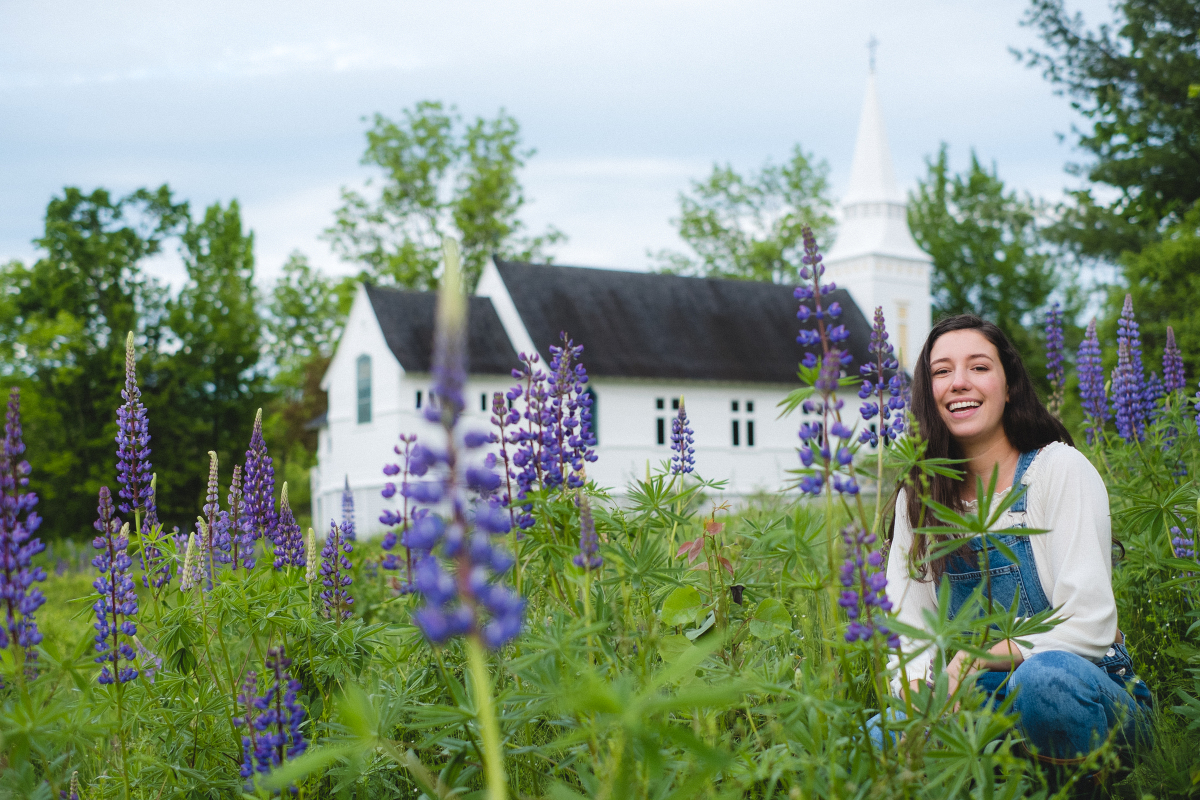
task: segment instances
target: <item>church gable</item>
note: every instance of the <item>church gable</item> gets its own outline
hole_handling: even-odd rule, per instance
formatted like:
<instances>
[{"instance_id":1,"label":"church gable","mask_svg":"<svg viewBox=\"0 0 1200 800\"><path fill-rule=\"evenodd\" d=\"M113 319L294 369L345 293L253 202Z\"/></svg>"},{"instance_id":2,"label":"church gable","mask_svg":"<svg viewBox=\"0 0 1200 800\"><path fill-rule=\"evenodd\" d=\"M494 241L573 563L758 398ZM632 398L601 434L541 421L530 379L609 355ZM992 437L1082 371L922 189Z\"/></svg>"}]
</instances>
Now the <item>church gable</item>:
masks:
<instances>
[{"instance_id":1,"label":"church gable","mask_svg":"<svg viewBox=\"0 0 1200 800\"><path fill-rule=\"evenodd\" d=\"M436 294L431 292L415 292L369 286L365 289L373 311L389 348L406 372L430 373L435 321ZM483 297L473 297L469 299L468 320L468 347L469 371L473 374L485 375L508 374L519 365L517 356L490 300Z\"/></svg>"}]
</instances>

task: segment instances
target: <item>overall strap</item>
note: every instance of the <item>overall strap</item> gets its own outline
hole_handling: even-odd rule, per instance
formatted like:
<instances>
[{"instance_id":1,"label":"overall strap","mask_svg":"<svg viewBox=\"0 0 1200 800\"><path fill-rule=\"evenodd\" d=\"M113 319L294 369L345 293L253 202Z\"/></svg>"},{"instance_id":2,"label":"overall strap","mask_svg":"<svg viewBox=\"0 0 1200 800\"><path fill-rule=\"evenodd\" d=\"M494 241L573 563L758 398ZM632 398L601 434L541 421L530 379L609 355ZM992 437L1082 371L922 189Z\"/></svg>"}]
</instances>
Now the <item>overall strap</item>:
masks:
<instances>
[{"instance_id":1,"label":"overall strap","mask_svg":"<svg viewBox=\"0 0 1200 800\"><path fill-rule=\"evenodd\" d=\"M1016 469L1014 475L1011 491L1020 491L1021 482L1026 472L1036 457L1040 450L1032 450L1020 454ZM1015 512L1025 512L1027 509L1028 493L1027 489L1018 500L1012 505L1011 510Z\"/></svg>"}]
</instances>

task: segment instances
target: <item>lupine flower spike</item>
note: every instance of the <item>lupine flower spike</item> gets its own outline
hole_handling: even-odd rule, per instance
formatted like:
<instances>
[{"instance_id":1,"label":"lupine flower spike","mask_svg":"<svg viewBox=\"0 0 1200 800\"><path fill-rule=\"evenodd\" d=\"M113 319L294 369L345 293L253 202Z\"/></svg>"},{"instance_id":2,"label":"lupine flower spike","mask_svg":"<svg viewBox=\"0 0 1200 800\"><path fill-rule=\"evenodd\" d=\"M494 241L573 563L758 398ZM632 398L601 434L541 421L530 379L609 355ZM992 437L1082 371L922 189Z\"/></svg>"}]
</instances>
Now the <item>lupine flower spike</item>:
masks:
<instances>
[{"instance_id":1,"label":"lupine flower spike","mask_svg":"<svg viewBox=\"0 0 1200 800\"><path fill-rule=\"evenodd\" d=\"M354 496L349 484L348 475L345 476L345 486L342 497L342 523L340 527L344 538L348 541L354 542L356 539L354 513Z\"/></svg>"},{"instance_id":2,"label":"lupine flower spike","mask_svg":"<svg viewBox=\"0 0 1200 800\"><path fill-rule=\"evenodd\" d=\"M218 563L230 563L232 539L229 532L221 522L221 511L219 503L218 470L218 458L215 451L209 451L210 465L206 497L206 502L203 508L205 525L205 548L207 557L204 566L210 581L215 580L215 570Z\"/></svg>"},{"instance_id":3,"label":"lupine flower spike","mask_svg":"<svg viewBox=\"0 0 1200 800\"><path fill-rule=\"evenodd\" d=\"M180 589L186 592L198 585L201 579L199 568L200 559L197 550L195 532L190 532L187 539L183 563L180 572Z\"/></svg>"},{"instance_id":4,"label":"lupine flower spike","mask_svg":"<svg viewBox=\"0 0 1200 800\"><path fill-rule=\"evenodd\" d=\"M892 611L892 604L886 594L887 579L883 564L883 553L878 550L868 550L876 542L876 535L866 533L858 524L851 524L842 530L843 540L847 547L847 559L840 570L840 578L843 588L838 604L844 608L850 621L845 636L846 642L866 641L877 635L886 640L889 647L900 647L899 637L876 617Z\"/></svg>"},{"instance_id":5,"label":"lupine flower spike","mask_svg":"<svg viewBox=\"0 0 1200 800\"><path fill-rule=\"evenodd\" d=\"M1054 302L1046 316L1045 327L1047 375L1051 390L1048 406L1051 413L1058 416L1061 412L1064 395L1066 376L1064 361L1064 345L1062 312L1060 303Z\"/></svg>"},{"instance_id":6,"label":"lupine flower spike","mask_svg":"<svg viewBox=\"0 0 1200 800\"><path fill-rule=\"evenodd\" d=\"M1088 326L1086 334L1077 351L1077 365L1081 403L1087 419L1086 435L1089 443L1095 443L1101 435L1106 420L1109 416L1100 346L1097 333L1096 320L1092 319Z\"/></svg>"},{"instance_id":7,"label":"lupine flower spike","mask_svg":"<svg viewBox=\"0 0 1200 800\"><path fill-rule=\"evenodd\" d=\"M836 394L842 375L842 368L852 362L852 356L836 347L849 338L849 332L843 324L833 324L841 313L840 305L834 301L825 308L823 298L836 289L835 283L821 283L825 270L811 227L802 228L805 252L800 273L801 278L812 283L798 286L793 293L801 302L797 315L801 322L816 324L814 329L801 329L797 341L808 349L820 344L822 354L820 359L809 349L802 362L804 368L817 371L812 380L820 399L806 399L800 407L806 415L821 416L821 421L815 424L808 422L802 424L799 433L802 443L799 453L803 469L798 488L805 494L819 495L829 482L840 493L854 495L860 492L851 467L854 448L854 430L842 422L840 413L844 403Z\"/></svg>"},{"instance_id":8,"label":"lupine flower spike","mask_svg":"<svg viewBox=\"0 0 1200 800\"><path fill-rule=\"evenodd\" d=\"M243 737L243 755L242 776L248 779L256 772L266 775L285 761L296 758L308 748L301 728L306 712L296 699L302 685L290 676L288 669L292 663L281 647L269 649L266 661L267 674L273 682L265 695L257 696L257 676L253 671L247 674L239 700L247 713L234 723L248 729L248 734Z\"/></svg>"},{"instance_id":9,"label":"lupine flower spike","mask_svg":"<svg viewBox=\"0 0 1200 800\"><path fill-rule=\"evenodd\" d=\"M1142 347L1139 327L1134 313L1131 295L1127 294L1118 323L1118 356L1119 364L1122 343L1126 346L1124 386L1130 387L1118 398L1115 370L1113 376L1113 416L1118 419L1118 429L1124 439L1131 442L1134 437L1141 441L1149 413L1156 398L1148 396L1156 390L1146 378L1142 357ZM1121 418L1119 414L1123 411L1128 433L1121 431Z\"/></svg>"},{"instance_id":10,"label":"lupine flower spike","mask_svg":"<svg viewBox=\"0 0 1200 800\"><path fill-rule=\"evenodd\" d=\"M872 361L860 367L860 374L863 380L859 393L859 398L865 401L860 407L860 413L865 422L878 418L878 425L863 430L859 436L859 443L877 446L881 438L885 444L897 439L904 431L905 388L903 375L899 370L899 364L894 355L894 347L889 341L882 307L876 307L868 351L873 357Z\"/></svg>"},{"instance_id":11,"label":"lupine flower spike","mask_svg":"<svg viewBox=\"0 0 1200 800\"><path fill-rule=\"evenodd\" d=\"M288 499L288 484L284 481L280 498L280 512L277 527L274 568L280 570L290 567L306 567L303 536L300 526L296 521Z\"/></svg>"},{"instance_id":12,"label":"lupine flower spike","mask_svg":"<svg viewBox=\"0 0 1200 800\"><path fill-rule=\"evenodd\" d=\"M580 552L573 559L573 563L586 571L595 570L603 565L603 559L599 555L599 542L595 526L594 519L587 496L581 494L578 500L580 511Z\"/></svg>"},{"instance_id":13,"label":"lupine flower spike","mask_svg":"<svg viewBox=\"0 0 1200 800\"><path fill-rule=\"evenodd\" d=\"M136 633L135 617L138 611L138 599L129 572L131 561L127 553L128 539L128 525L122 526L120 519L116 517L109 488L102 486L99 493L98 518L94 526L99 534L93 541L93 547L101 552L91 562L101 573L92 584L100 596L93 607L97 617L95 647L100 654L95 660L103 666L98 680L101 684L124 683L135 679L139 673L134 666L135 654L130 642Z\"/></svg>"},{"instance_id":14,"label":"lupine flower spike","mask_svg":"<svg viewBox=\"0 0 1200 800\"><path fill-rule=\"evenodd\" d=\"M242 469L240 465L235 465L227 498L228 510L221 511L219 525L222 542L228 541L230 549L230 559L235 570L240 566L248 571L253 569L256 563L255 542L252 532L246 527L245 502Z\"/></svg>"},{"instance_id":15,"label":"lupine flower spike","mask_svg":"<svg viewBox=\"0 0 1200 800\"><path fill-rule=\"evenodd\" d=\"M127 334L125 366L125 385L120 394L125 401L117 410L118 433L116 438L118 481L121 485L118 495L121 499L118 508L123 513L144 516L154 507L150 490L151 472L147 411L141 401L141 393L136 378L135 368L134 335L132 331Z\"/></svg>"},{"instance_id":16,"label":"lupine flower spike","mask_svg":"<svg viewBox=\"0 0 1200 800\"><path fill-rule=\"evenodd\" d=\"M674 475L679 475L693 472L695 463L694 458L694 436L686 412L684 398L680 396L678 413L672 421L671 448L672 452L670 472Z\"/></svg>"},{"instance_id":17,"label":"lupine flower spike","mask_svg":"<svg viewBox=\"0 0 1200 800\"><path fill-rule=\"evenodd\" d=\"M345 539L337 525L331 523L331 530L324 544L320 569L324 591L320 594L325 607L326 616L339 621L349 618L354 601L346 589L353 581L350 575L352 564L347 556L353 551L353 543Z\"/></svg>"},{"instance_id":18,"label":"lupine flower spike","mask_svg":"<svg viewBox=\"0 0 1200 800\"><path fill-rule=\"evenodd\" d=\"M399 541L405 547L405 580L396 587L403 593L411 592L413 575L413 551L407 539L409 529L414 520L410 507L409 492L409 476L424 477L429 467L422 447L419 452L416 447L417 434L400 434L400 444L394 446L394 452L401 457L401 463L384 465L383 472L389 479L382 491L383 497L389 499L397 494L397 483L391 479L400 474L399 486L402 508L394 510L385 510L379 520L387 526L398 526L399 537L396 530L389 527L382 540L382 547L386 554L382 563L383 569L394 570L399 568L400 563L395 555L391 552Z\"/></svg>"},{"instance_id":19,"label":"lupine flower spike","mask_svg":"<svg viewBox=\"0 0 1200 800\"><path fill-rule=\"evenodd\" d=\"M446 266L438 299L432 374L440 411L426 416L441 423L448 437L445 453L430 453L430 479L409 485L408 497L426 505L447 503L448 520L431 513L416 519L407 536L412 548L431 552L416 565L414 583L426 603L413 614L413 620L429 641L439 645L452 636L476 635L489 647L498 648L520 632L525 601L500 582L500 576L512 567L513 557L492 545L492 536L509 532L510 518L502 509L484 500L474 503L473 519L463 493L463 485L499 487L498 476L486 479L487 466L465 469L460 459L467 453L491 441L491 436L464 436L461 441L455 427L464 404L462 394L466 378L466 300L462 287L457 243L447 238L444 247ZM438 556L453 564L453 573L445 571Z\"/></svg>"},{"instance_id":20,"label":"lupine flower spike","mask_svg":"<svg viewBox=\"0 0 1200 800\"><path fill-rule=\"evenodd\" d=\"M37 494L27 491L31 466L22 456L25 450L20 417L19 390L13 387L8 400L3 450L0 454L0 593L5 611L4 627L0 631L0 647L18 646L28 651L43 639L33 616L45 601L43 594L34 584L45 580L46 575L42 567L32 565L32 558L45 549L41 540L33 535L40 525L40 518L34 509L38 501Z\"/></svg>"},{"instance_id":21,"label":"lupine flower spike","mask_svg":"<svg viewBox=\"0 0 1200 800\"><path fill-rule=\"evenodd\" d=\"M1183 391L1186 387L1186 381L1184 363L1182 353L1177 345L1174 331L1172 326L1167 326L1166 335L1166 343L1163 356L1163 388L1167 394Z\"/></svg>"},{"instance_id":22,"label":"lupine flower spike","mask_svg":"<svg viewBox=\"0 0 1200 800\"><path fill-rule=\"evenodd\" d=\"M1127 442L1140 441L1142 437L1142 425L1144 421L1142 402L1142 392L1143 376L1138 374L1132 359L1129 340L1123 338L1118 341L1118 362L1112 374L1113 410L1119 435Z\"/></svg>"},{"instance_id":23,"label":"lupine flower spike","mask_svg":"<svg viewBox=\"0 0 1200 800\"><path fill-rule=\"evenodd\" d=\"M244 476L245 518L244 526L254 540L265 539L275 542L278 520L274 497L275 477L271 458L267 453L267 449L262 433L262 412L260 408L256 415L249 447L246 453Z\"/></svg>"},{"instance_id":24,"label":"lupine flower spike","mask_svg":"<svg viewBox=\"0 0 1200 800\"><path fill-rule=\"evenodd\" d=\"M307 584L311 584L317 579L319 561L314 528L309 527L306 539L306 570L305 579Z\"/></svg>"}]
</instances>

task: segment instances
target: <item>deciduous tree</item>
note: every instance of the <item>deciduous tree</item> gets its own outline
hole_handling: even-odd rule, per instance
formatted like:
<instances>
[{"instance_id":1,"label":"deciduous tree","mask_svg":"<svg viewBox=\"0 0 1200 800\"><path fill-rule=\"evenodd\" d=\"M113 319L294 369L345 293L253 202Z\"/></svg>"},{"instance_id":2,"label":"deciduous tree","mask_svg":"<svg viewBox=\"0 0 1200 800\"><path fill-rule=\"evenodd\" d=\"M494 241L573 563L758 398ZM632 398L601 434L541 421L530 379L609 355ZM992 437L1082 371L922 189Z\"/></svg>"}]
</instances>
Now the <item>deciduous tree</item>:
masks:
<instances>
[{"instance_id":1,"label":"deciduous tree","mask_svg":"<svg viewBox=\"0 0 1200 800\"><path fill-rule=\"evenodd\" d=\"M679 194L680 216L673 221L691 253L663 250L651 254L665 273L778 282L795 282L802 253L802 227L809 224L823 239L833 227L826 162L817 162L797 145L790 160L781 165L767 163L760 171L743 176L730 165L715 164L708 179L693 181L689 192Z\"/></svg>"}]
</instances>

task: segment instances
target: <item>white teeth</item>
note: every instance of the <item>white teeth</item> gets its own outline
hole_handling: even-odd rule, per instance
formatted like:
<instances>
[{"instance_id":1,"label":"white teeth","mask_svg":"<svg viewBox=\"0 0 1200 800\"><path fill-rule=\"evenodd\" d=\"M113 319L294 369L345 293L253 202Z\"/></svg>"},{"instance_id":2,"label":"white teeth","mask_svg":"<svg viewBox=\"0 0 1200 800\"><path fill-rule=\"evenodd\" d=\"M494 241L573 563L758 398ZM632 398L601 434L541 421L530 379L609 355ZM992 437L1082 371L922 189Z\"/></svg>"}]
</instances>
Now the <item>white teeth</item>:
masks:
<instances>
[{"instance_id":1,"label":"white teeth","mask_svg":"<svg viewBox=\"0 0 1200 800\"><path fill-rule=\"evenodd\" d=\"M965 401L958 401L951 403L948 407L951 412L966 408L974 408L981 405L980 401L967 400Z\"/></svg>"}]
</instances>

